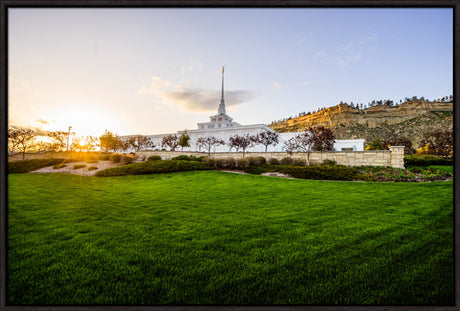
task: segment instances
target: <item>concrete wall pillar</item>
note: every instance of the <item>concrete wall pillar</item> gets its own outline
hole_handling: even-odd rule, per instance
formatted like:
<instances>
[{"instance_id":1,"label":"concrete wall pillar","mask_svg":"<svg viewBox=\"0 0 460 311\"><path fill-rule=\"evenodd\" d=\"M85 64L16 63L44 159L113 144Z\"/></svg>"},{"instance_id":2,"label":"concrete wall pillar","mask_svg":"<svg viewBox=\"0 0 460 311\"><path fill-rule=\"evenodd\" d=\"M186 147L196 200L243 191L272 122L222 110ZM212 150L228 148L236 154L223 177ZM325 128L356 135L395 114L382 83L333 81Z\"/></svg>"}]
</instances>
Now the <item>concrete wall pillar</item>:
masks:
<instances>
[{"instance_id":1,"label":"concrete wall pillar","mask_svg":"<svg viewBox=\"0 0 460 311\"><path fill-rule=\"evenodd\" d=\"M391 146L389 147L390 151L390 165L391 167L404 169L404 146Z\"/></svg>"}]
</instances>

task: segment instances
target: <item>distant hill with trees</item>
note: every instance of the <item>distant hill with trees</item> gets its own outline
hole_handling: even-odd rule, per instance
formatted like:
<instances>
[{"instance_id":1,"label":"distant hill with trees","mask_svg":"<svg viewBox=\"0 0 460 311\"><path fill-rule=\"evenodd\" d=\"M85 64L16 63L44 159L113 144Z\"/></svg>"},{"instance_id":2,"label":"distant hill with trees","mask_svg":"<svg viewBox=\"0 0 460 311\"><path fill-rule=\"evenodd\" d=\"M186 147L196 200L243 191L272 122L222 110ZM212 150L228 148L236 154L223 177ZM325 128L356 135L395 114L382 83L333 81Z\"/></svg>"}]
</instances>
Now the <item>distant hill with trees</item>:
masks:
<instances>
[{"instance_id":1,"label":"distant hill with trees","mask_svg":"<svg viewBox=\"0 0 460 311\"><path fill-rule=\"evenodd\" d=\"M435 132L453 132L453 99L450 95L433 101L429 101L423 98L418 98L414 96L398 103L388 100L379 100L370 102L366 105L342 102L336 106L320 109L316 112L300 113L295 117L291 117L272 122L269 126L277 132L302 132L311 127L322 126L332 129L336 139L365 139L368 144L376 140L389 141L402 138L410 140L415 149L419 148L428 134Z\"/></svg>"}]
</instances>

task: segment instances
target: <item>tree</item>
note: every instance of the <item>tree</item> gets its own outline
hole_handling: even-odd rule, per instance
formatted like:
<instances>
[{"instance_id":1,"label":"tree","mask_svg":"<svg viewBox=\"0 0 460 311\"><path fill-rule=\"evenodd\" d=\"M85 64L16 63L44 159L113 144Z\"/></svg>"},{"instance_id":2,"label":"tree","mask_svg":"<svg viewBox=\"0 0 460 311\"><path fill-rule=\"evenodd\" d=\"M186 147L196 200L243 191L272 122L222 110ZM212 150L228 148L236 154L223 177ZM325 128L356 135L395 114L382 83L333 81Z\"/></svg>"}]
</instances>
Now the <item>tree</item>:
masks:
<instances>
[{"instance_id":1,"label":"tree","mask_svg":"<svg viewBox=\"0 0 460 311\"><path fill-rule=\"evenodd\" d=\"M310 154L312 150L320 151L333 150L334 136L331 130L322 126L317 127L311 127L305 132L297 135L286 142L285 145L287 152L291 153L294 151L307 152L307 164L310 165Z\"/></svg>"},{"instance_id":2,"label":"tree","mask_svg":"<svg viewBox=\"0 0 460 311\"><path fill-rule=\"evenodd\" d=\"M120 140L118 135L111 132L112 131L105 130L105 133L99 137L101 150L105 153L106 153L112 150L115 151L119 149L120 147Z\"/></svg>"},{"instance_id":3,"label":"tree","mask_svg":"<svg viewBox=\"0 0 460 311\"><path fill-rule=\"evenodd\" d=\"M154 145L150 138L148 136L138 135L137 135L129 137L126 141L126 150L130 148L134 149L136 153L144 148L148 148Z\"/></svg>"},{"instance_id":4,"label":"tree","mask_svg":"<svg viewBox=\"0 0 460 311\"><path fill-rule=\"evenodd\" d=\"M183 148L186 147L190 147L190 136L188 135L186 130L184 130L184 132L180 135L178 143L179 146L181 146L183 152Z\"/></svg>"},{"instance_id":5,"label":"tree","mask_svg":"<svg viewBox=\"0 0 460 311\"><path fill-rule=\"evenodd\" d=\"M452 157L453 153L453 131L436 131L434 132L425 133L423 138L420 143L420 147L427 147L428 151L433 153L439 156L444 158L448 158Z\"/></svg>"},{"instance_id":6,"label":"tree","mask_svg":"<svg viewBox=\"0 0 460 311\"><path fill-rule=\"evenodd\" d=\"M170 149L170 151L175 151L175 150L177 147L178 143L178 139L177 135L173 134L169 134L169 135L163 137L161 144L163 148L164 147L168 146Z\"/></svg>"},{"instance_id":7,"label":"tree","mask_svg":"<svg viewBox=\"0 0 460 311\"><path fill-rule=\"evenodd\" d=\"M56 151L62 151L66 149L67 144L67 140L69 133L70 132L58 131L48 132L48 137L49 137L53 140L54 144L53 144L55 152Z\"/></svg>"},{"instance_id":8,"label":"tree","mask_svg":"<svg viewBox=\"0 0 460 311\"><path fill-rule=\"evenodd\" d=\"M259 133L256 137L256 142L265 146L265 151L266 153L269 145L274 145L278 144L279 140L279 134L273 131L270 131L266 130L266 131Z\"/></svg>"},{"instance_id":9,"label":"tree","mask_svg":"<svg viewBox=\"0 0 460 311\"><path fill-rule=\"evenodd\" d=\"M35 132L30 129L14 129L10 128L8 131L8 136L9 144L12 150L17 150L22 153L23 157L23 161L25 158L25 154L28 150L34 146L34 140L36 136Z\"/></svg>"},{"instance_id":10,"label":"tree","mask_svg":"<svg viewBox=\"0 0 460 311\"><path fill-rule=\"evenodd\" d=\"M229 138L229 146L231 147L235 147L237 151L238 152L240 148L242 149L243 153L243 158L247 148L254 146L258 141L258 140L257 136L252 136L248 134L243 135L241 136L237 134L236 134Z\"/></svg>"},{"instance_id":11,"label":"tree","mask_svg":"<svg viewBox=\"0 0 460 311\"><path fill-rule=\"evenodd\" d=\"M309 129L310 135L313 135L312 139L314 140L314 144L313 145L312 150L317 151L329 151L333 150L333 146L335 141L335 136L332 131L332 130L323 126L319 126L317 127L311 128Z\"/></svg>"},{"instance_id":12,"label":"tree","mask_svg":"<svg viewBox=\"0 0 460 311\"><path fill-rule=\"evenodd\" d=\"M385 150L384 144L380 138L376 138L371 142L369 143L365 149L366 150Z\"/></svg>"},{"instance_id":13,"label":"tree","mask_svg":"<svg viewBox=\"0 0 460 311\"><path fill-rule=\"evenodd\" d=\"M415 152L412 143L408 138L402 137L392 137L388 139L387 139L382 142L382 144L384 147L384 149L389 149L390 146L404 146L404 153L407 154L414 154Z\"/></svg>"},{"instance_id":14,"label":"tree","mask_svg":"<svg viewBox=\"0 0 460 311\"><path fill-rule=\"evenodd\" d=\"M208 156L210 156L211 148L214 146L220 145L224 145L226 143L221 139L213 136L210 136L206 137L199 137L197 140L197 144L200 148L203 147L208 151Z\"/></svg>"}]
</instances>

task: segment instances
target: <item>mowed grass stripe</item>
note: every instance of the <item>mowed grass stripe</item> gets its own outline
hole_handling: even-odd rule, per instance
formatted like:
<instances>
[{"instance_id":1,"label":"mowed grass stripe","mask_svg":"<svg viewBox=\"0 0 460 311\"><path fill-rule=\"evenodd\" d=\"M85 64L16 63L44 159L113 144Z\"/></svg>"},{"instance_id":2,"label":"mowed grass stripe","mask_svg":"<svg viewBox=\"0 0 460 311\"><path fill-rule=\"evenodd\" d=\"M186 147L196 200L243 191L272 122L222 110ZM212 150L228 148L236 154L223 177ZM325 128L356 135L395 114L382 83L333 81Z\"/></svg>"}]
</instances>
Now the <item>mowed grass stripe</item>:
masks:
<instances>
[{"instance_id":1,"label":"mowed grass stripe","mask_svg":"<svg viewBox=\"0 0 460 311\"><path fill-rule=\"evenodd\" d=\"M425 183L370 183L297 180L207 171L106 178L88 177L60 174L29 174L9 176L8 237L8 302L12 304L413 304L444 305L453 303L453 182Z\"/></svg>"}]
</instances>

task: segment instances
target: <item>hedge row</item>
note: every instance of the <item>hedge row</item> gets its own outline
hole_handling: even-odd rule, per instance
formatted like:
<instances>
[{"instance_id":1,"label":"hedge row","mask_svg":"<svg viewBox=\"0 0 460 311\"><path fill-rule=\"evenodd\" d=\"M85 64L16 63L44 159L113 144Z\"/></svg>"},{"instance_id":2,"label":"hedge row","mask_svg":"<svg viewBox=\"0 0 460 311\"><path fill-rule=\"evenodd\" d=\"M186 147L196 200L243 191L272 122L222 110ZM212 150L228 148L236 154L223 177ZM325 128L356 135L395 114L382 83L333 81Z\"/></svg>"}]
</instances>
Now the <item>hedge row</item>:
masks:
<instances>
[{"instance_id":1,"label":"hedge row","mask_svg":"<svg viewBox=\"0 0 460 311\"><path fill-rule=\"evenodd\" d=\"M433 156L425 155L420 156L412 155L408 155L404 156L404 163L405 167L417 166L426 167L432 165L452 165L452 159L446 159Z\"/></svg>"},{"instance_id":2,"label":"hedge row","mask_svg":"<svg viewBox=\"0 0 460 311\"><path fill-rule=\"evenodd\" d=\"M354 167L350 167L339 165L322 165L306 166L284 165L275 165L266 164L258 166L250 166L244 170L252 174L259 174L267 172L277 172L289 175L295 178L303 179L322 180L344 180L348 181L355 180L366 180L368 179L366 175L360 173L358 169Z\"/></svg>"},{"instance_id":3,"label":"hedge row","mask_svg":"<svg viewBox=\"0 0 460 311\"><path fill-rule=\"evenodd\" d=\"M64 162L66 160L64 159L56 159L50 158L48 159L37 159L27 160L8 162L8 173L25 173L39 169L44 167L56 165Z\"/></svg>"},{"instance_id":4,"label":"hedge row","mask_svg":"<svg viewBox=\"0 0 460 311\"><path fill-rule=\"evenodd\" d=\"M198 161L168 160L159 160L157 161L147 161L138 163L134 163L126 165L110 168L96 172L95 176L104 177L116 176L149 174L166 173L187 171L198 170L207 170L212 169L207 165Z\"/></svg>"}]
</instances>

